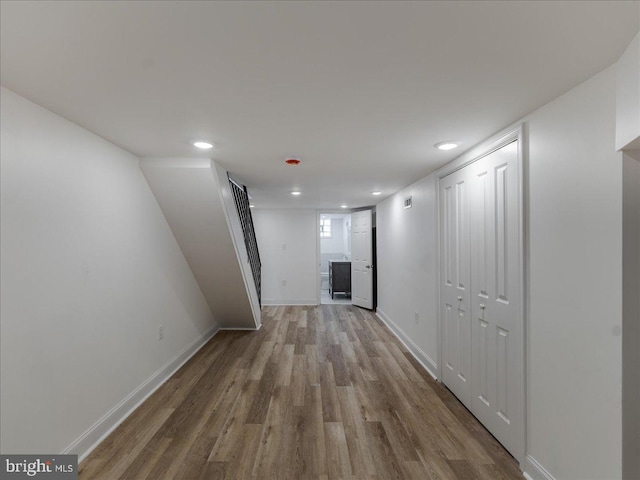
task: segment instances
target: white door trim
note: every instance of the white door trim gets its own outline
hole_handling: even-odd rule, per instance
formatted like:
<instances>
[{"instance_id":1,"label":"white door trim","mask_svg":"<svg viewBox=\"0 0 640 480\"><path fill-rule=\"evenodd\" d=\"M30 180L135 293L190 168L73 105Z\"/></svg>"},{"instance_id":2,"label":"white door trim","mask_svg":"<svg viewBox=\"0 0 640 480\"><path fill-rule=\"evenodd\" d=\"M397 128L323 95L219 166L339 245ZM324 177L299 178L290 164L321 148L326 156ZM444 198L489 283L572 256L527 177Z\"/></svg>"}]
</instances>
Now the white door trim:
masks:
<instances>
[{"instance_id":1,"label":"white door trim","mask_svg":"<svg viewBox=\"0 0 640 480\"><path fill-rule=\"evenodd\" d=\"M518 169L518 201L519 231L518 254L520 269L520 296L521 302L518 319L522 325L522 332L518 341L522 355L519 369L523 379L519 387L522 403L520 407L522 427L520 445L514 456L523 467L527 448L527 359L526 342L528 327L528 271L527 226L528 220L525 216L528 195L525 182L525 171L527 164L526 152L528 151L525 135L525 124L520 124L506 129L474 147L437 171L436 205L438 228L437 259L441 258L442 247L441 242L440 189L441 180L448 175L488 155L514 141L518 141L517 163ZM442 380L443 372L442 360L443 344L443 318L438 307L438 377ZM441 290L441 274L439 265L437 270L438 300L440 306Z\"/></svg>"}]
</instances>

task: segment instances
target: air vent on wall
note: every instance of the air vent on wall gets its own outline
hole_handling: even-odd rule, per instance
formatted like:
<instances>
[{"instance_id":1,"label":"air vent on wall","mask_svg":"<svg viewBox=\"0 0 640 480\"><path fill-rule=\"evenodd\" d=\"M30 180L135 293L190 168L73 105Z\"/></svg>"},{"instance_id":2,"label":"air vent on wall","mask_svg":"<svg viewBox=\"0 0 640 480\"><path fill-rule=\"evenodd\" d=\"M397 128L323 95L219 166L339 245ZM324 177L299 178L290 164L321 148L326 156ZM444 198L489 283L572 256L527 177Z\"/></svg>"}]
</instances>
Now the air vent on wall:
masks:
<instances>
[{"instance_id":1,"label":"air vent on wall","mask_svg":"<svg viewBox=\"0 0 640 480\"><path fill-rule=\"evenodd\" d=\"M412 196L410 196L404 199L404 209L407 209L412 207Z\"/></svg>"}]
</instances>

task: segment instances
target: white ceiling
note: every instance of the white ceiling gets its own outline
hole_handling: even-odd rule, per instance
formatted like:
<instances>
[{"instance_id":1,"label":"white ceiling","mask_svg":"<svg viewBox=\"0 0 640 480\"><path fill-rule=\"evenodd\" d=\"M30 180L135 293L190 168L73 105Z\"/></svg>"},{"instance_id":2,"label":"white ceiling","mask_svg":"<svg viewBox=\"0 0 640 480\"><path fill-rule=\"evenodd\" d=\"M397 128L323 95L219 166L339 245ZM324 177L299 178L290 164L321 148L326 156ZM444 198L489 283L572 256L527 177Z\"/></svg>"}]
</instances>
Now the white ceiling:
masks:
<instances>
[{"instance_id":1,"label":"white ceiling","mask_svg":"<svg viewBox=\"0 0 640 480\"><path fill-rule=\"evenodd\" d=\"M213 157L248 186L256 206L335 208L344 202L353 208L374 203L441 166L475 144L614 63L640 27L640 2L601 1L465 2L189 2L3 1L0 8L1 84L138 155L153 157ZM190 145L194 139L208 139L217 145L212 154L200 152ZM458 151L440 152L432 144L451 139L464 142ZM298 155L304 162L295 168L284 165L284 158ZM299 198L288 195L296 187L304 193ZM371 190L383 190L382 197L371 197Z\"/></svg>"}]
</instances>

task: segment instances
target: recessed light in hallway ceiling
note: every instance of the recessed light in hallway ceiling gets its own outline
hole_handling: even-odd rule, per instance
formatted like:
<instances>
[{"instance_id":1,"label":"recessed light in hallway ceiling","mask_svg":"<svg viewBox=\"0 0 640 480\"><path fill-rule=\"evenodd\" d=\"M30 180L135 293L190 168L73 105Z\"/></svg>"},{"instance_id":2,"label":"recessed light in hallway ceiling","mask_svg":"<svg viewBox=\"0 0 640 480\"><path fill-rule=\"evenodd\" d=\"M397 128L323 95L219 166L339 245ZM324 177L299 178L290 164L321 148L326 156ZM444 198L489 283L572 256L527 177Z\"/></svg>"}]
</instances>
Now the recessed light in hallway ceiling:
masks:
<instances>
[{"instance_id":1,"label":"recessed light in hallway ceiling","mask_svg":"<svg viewBox=\"0 0 640 480\"><path fill-rule=\"evenodd\" d=\"M193 143L194 146L200 149L207 150L207 149L211 149L213 146L211 143L202 141L197 141Z\"/></svg>"},{"instance_id":2,"label":"recessed light in hallway ceiling","mask_svg":"<svg viewBox=\"0 0 640 480\"><path fill-rule=\"evenodd\" d=\"M460 146L460 142L450 141L446 141L442 142L439 142L433 146L441 150L450 150L456 148Z\"/></svg>"},{"instance_id":3,"label":"recessed light in hallway ceiling","mask_svg":"<svg viewBox=\"0 0 640 480\"><path fill-rule=\"evenodd\" d=\"M293 191L292 190L291 195L296 196L302 195L301 194L301 192L299 191Z\"/></svg>"}]
</instances>

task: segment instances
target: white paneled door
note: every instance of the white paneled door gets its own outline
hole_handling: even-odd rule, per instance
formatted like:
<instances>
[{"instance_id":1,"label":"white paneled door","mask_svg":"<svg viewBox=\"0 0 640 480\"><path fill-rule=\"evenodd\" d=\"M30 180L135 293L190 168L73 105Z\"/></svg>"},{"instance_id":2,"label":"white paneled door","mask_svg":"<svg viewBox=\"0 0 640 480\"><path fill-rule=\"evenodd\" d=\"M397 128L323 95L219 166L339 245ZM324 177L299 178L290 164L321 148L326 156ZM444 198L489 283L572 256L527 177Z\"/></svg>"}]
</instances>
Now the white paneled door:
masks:
<instances>
[{"instance_id":1,"label":"white paneled door","mask_svg":"<svg viewBox=\"0 0 640 480\"><path fill-rule=\"evenodd\" d=\"M523 322L521 312L521 272L520 203L518 145L516 140L440 180L441 301L443 382L517 459L522 456L524 423L523 414Z\"/></svg>"},{"instance_id":2,"label":"white paneled door","mask_svg":"<svg viewBox=\"0 0 640 480\"><path fill-rule=\"evenodd\" d=\"M352 285L352 304L358 306L369 309L373 309L373 275L372 248L372 210L363 210L351 214L352 222L352 246L351 263L352 273L351 277Z\"/></svg>"},{"instance_id":3,"label":"white paneled door","mask_svg":"<svg viewBox=\"0 0 640 480\"><path fill-rule=\"evenodd\" d=\"M440 304L442 324L443 373L443 381L453 391L456 396L466 404L470 399L471 349L470 293L471 273L470 260L469 203L468 199L469 189L468 175L463 169L442 179L440 183L441 229L441 269L442 275Z\"/></svg>"}]
</instances>

